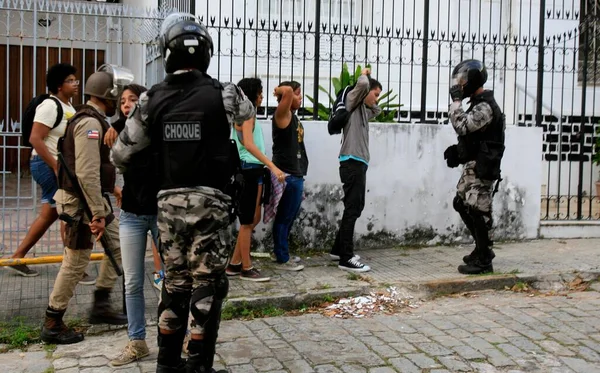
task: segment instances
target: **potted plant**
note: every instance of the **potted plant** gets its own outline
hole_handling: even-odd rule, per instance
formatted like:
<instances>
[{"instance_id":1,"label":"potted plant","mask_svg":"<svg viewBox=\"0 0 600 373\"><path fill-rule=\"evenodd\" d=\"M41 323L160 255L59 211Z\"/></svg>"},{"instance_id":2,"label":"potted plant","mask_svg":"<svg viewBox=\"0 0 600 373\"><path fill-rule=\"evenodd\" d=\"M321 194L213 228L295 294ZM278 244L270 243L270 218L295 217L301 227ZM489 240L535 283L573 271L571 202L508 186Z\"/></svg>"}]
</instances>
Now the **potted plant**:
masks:
<instances>
[{"instance_id":1,"label":"potted plant","mask_svg":"<svg viewBox=\"0 0 600 373\"><path fill-rule=\"evenodd\" d=\"M329 108L319 102L318 116L320 120L326 121L329 119L330 107L334 104L337 94L343 90L347 86L354 85L360 76L362 71L360 64L352 74L349 70L348 65L344 63L339 77L334 77L331 79L334 90L333 95L325 88L319 85L319 90L326 93L329 99ZM378 105L383 111L375 118L371 121L380 122L394 122L397 114L397 109L403 105L393 103L397 97L397 94L392 96L393 90L381 94L378 100ZM313 112L313 107L306 107L307 111L312 114ZM307 99L314 104L314 98L307 95ZM367 63L366 67L371 68Z\"/></svg>"}]
</instances>

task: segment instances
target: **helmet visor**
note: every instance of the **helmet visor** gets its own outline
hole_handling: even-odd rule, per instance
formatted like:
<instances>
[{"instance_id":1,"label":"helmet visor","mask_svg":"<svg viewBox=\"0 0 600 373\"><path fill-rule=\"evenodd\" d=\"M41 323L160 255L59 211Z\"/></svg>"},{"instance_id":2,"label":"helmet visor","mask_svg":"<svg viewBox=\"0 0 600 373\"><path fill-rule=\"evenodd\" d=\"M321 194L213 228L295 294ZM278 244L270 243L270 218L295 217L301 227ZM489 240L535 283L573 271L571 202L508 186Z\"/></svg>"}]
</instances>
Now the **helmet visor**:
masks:
<instances>
[{"instance_id":1,"label":"helmet visor","mask_svg":"<svg viewBox=\"0 0 600 373\"><path fill-rule=\"evenodd\" d=\"M458 72L452 76L452 85L456 85L465 86L468 82L468 72L466 71L460 71Z\"/></svg>"},{"instance_id":2,"label":"helmet visor","mask_svg":"<svg viewBox=\"0 0 600 373\"><path fill-rule=\"evenodd\" d=\"M111 93L114 97L118 97L125 86L132 83L134 79L134 75L128 68L112 64L105 64L97 68L99 72L103 71L108 73L112 76L113 80L113 89Z\"/></svg>"}]
</instances>

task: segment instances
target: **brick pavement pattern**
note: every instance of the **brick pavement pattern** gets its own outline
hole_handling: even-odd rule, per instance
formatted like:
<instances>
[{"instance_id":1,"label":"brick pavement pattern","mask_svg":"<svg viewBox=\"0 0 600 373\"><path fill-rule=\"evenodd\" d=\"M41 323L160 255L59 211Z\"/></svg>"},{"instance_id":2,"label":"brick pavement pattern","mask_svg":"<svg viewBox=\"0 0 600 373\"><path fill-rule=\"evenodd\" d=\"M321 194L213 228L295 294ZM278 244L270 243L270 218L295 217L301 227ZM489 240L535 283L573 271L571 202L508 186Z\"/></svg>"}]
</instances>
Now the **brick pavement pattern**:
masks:
<instances>
[{"instance_id":1,"label":"brick pavement pattern","mask_svg":"<svg viewBox=\"0 0 600 373\"><path fill-rule=\"evenodd\" d=\"M247 321L227 321L222 324L217 351L218 365L232 372L306 373L315 372L357 373L420 372L434 373L453 372L517 373L522 372L591 373L600 372L600 288L595 285L595 290L571 294L567 296L531 296L527 294L507 292L483 292L472 295L441 298L424 303L417 309L407 309L393 315L377 315L371 318L355 319L336 319L317 314L289 317L264 318ZM58 347L48 362L56 373L154 372L156 355L156 329L151 327L148 339L152 354L141 361L116 370L108 366L108 361L117 355L128 339L124 331L89 337L79 344ZM0 354L0 366L11 372L43 372L40 352L29 352L20 357L17 353Z\"/></svg>"}]
</instances>

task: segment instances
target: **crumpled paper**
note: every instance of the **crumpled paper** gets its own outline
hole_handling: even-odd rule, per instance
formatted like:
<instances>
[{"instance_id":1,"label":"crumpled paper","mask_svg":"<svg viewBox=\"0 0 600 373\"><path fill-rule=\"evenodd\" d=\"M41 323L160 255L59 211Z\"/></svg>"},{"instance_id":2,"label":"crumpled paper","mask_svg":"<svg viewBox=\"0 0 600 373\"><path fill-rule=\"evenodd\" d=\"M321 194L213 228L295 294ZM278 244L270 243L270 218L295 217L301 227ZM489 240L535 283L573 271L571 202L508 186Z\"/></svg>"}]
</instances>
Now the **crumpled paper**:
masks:
<instances>
[{"instance_id":1,"label":"crumpled paper","mask_svg":"<svg viewBox=\"0 0 600 373\"><path fill-rule=\"evenodd\" d=\"M342 298L336 303L325 308L323 312L327 316L337 318L342 318L346 319L353 318L362 318L381 313L393 313L403 308L419 308L418 302L414 300L414 297L407 294L402 294L394 287L389 287L383 292L372 292L367 296L361 296L350 298Z\"/></svg>"}]
</instances>

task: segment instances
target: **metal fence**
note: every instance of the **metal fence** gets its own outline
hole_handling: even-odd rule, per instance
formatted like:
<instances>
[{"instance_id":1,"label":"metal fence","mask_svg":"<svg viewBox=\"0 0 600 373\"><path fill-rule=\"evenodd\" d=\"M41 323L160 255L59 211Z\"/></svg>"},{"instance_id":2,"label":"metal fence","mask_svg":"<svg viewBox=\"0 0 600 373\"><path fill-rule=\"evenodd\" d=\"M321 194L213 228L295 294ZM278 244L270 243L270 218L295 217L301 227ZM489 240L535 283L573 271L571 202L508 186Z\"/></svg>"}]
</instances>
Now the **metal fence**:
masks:
<instances>
[{"instance_id":1,"label":"metal fence","mask_svg":"<svg viewBox=\"0 0 600 373\"><path fill-rule=\"evenodd\" d=\"M492 89L510 124L520 126L536 126L543 129L544 137L543 153L544 175L540 183L542 190L542 220L600 220L600 208L595 183L598 179L598 170L593 163L595 134L599 117L597 83L600 79L598 60L598 1L569 2L518 0L261 0L254 4L241 0L216 2L195 1L197 14L209 26L215 45L215 55L209 72L222 80L235 81L248 76L259 76L269 94L280 81L293 79L301 82L306 99L299 113L306 118L325 119L330 106L330 96L335 96L331 79L338 76L346 63L351 73L359 66L371 65L374 77L382 83L385 91L392 91L392 103L401 106L393 116L393 122L447 124L448 91L452 69L463 59L473 58L482 59L488 68L489 78L485 88ZM267 93L260 114L265 118L273 112L277 102Z\"/></svg>"},{"instance_id":2,"label":"metal fence","mask_svg":"<svg viewBox=\"0 0 600 373\"><path fill-rule=\"evenodd\" d=\"M73 104L82 104L86 78L105 62L134 66L139 59L138 76L143 71L145 47L155 40L161 22L168 10L150 10L116 4L108 4L72 1L40 0L0 0L0 170L0 254L14 252L38 213L39 190L28 173L31 150L22 146L20 123L26 105L35 95L46 92L45 76L48 67L59 62L72 63L78 70L77 74L81 81L80 96L73 98ZM63 251L57 222L44 236L32 253Z\"/></svg>"},{"instance_id":3,"label":"metal fence","mask_svg":"<svg viewBox=\"0 0 600 373\"><path fill-rule=\"evenodd\" d=\"M401 105L393 117L393 122L446 124L451 70L463 59L476 58L485 61L489 74L487 88L492 88L511 125L541 127L544 134L542 196L542 220L600 220L599 199L596 194L597 169L593 164L595 133L599 117L597 83L599 79L598 1L563 2L536 0L277 0L183 1L159 1L162 7L175 5L193 10L209 28L215 44L215 54L208 72L223 81L236 81L249 76L261 77L265 90L265 99L258 113L265 119L277 105L270 93L280 81L293 79L299 81L307 98L298 114L308 119L323 116L330 107L329 95L334 95L332 78L339 76L345 63L351 72L359 66L372 65L373 75L391 95L393 104ZM168 11L138 9L128 5L48 0L0 0L0 88L0 135L0 167L2 187L0 242L13 252L36 214L36 186L27 175L29 150L21 147L19 123L23 109L32 96L45 90L44 78L47 67L58 61L71 62L80 70L82 82L102 62L111 62L129 66L150 85L163 79L162 63L155 43L160 21ZM57 229L53 230L38 247L54 251L59 247Z\"/></svg>"}]
</instances>

